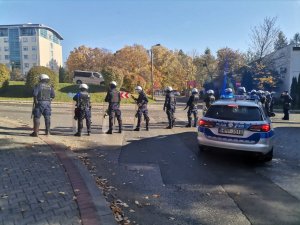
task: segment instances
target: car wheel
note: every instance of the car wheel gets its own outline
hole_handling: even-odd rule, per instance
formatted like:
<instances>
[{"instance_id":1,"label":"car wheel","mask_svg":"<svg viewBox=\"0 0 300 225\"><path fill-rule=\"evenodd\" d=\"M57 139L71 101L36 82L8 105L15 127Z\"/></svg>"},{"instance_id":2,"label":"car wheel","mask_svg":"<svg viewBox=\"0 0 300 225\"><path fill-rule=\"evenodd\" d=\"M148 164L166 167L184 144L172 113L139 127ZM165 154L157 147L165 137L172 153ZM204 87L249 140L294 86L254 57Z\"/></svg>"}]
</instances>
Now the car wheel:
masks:
<instances>
[{"instance_id":1,"label":"car wheel","mask_svg":"<svg viewBox=\"0 0 300 225\"><path fill-rule=\"evenodd\" d=\"M77 80L76 83L77 84L82 84L82 81L81 80Z\"/></svg>"},{"instance_id":2,"label":"car wheel","mask_svg":"<svg viewBox=\"0 0 300 225\"><path fill-rule=\"evenodd\" d=\"M271 151L264 155L263 161L266 162L268 162L272 160L273 156L273 149L272 147Z\"/></svg>"}]
</instances>

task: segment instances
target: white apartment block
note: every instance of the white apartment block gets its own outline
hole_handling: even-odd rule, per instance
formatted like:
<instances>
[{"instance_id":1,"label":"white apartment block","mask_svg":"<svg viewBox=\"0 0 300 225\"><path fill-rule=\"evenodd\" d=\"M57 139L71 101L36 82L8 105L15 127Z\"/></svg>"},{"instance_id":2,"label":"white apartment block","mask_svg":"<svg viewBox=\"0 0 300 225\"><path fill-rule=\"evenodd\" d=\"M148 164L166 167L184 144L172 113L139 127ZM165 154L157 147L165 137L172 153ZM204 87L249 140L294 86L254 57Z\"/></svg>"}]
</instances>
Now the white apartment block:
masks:
<instances>
[{"instance_id":1,"label":"white apartment block","mask_svg":"<svg viewBox=\"0 0 300 225\"><path fill-rule=\"evenodd\" d=\"M0 63L6 64L10 69L20 68L22 74L26 75L32 66L45 66L57 72L59 71L59 67L63 65L62 56L62 47L61 42L64 38L51 28L41 24L18 24L14 25L0 25Z\"/></svg>"},{"instance_id":2,"label":"white apartment block","mask_svg":"<svg viewBox=\"0 0 300 225\"><path fill-rule=\"evenodd\" d=\"M297 77L297 80L300 73L300 47L293 44L291 44L274 52L267 56L266 55L267 60L271 60L273 62L271 65L271 69L275 70L279 73L283 83L280 87L280 91L288 90L289 92L291 86L293 77Z\"/></svg>"}]
</instances>

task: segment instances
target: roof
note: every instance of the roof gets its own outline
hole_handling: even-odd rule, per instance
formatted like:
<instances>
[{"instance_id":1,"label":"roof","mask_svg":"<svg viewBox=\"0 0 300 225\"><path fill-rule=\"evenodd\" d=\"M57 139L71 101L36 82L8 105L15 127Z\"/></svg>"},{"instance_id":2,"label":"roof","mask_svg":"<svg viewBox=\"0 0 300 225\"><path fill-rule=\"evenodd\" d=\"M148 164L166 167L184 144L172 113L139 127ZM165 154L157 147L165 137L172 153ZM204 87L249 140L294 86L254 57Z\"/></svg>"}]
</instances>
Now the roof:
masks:
<instances>
[{"instance_id":1,"label":"roof","mask_svg":"<svg viewBox=\"0 0 300 225\"><path fill-rule=\"evenodd\" d=\"M17 28L33 28L44 29L48 30L52 32L61 40L63 40L63 37L56 31L52 28L42 24L37 24L28 23L24 24L20 24L4 25L0 25L0 28L19 27Z\"/></svg>"}]
</instances>

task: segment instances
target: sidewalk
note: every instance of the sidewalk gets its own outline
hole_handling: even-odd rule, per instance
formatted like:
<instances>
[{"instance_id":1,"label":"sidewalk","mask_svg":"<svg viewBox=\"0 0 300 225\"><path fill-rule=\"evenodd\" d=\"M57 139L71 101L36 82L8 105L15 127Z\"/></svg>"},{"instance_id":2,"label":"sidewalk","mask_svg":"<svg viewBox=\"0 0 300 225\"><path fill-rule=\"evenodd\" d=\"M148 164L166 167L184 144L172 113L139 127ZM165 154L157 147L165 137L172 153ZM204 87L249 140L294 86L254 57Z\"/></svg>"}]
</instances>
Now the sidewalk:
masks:
<instances>
[{"instance_id":1,"label":"sidewalk","mask_svg":"<svg viewBox=\"0 0 300 225\"><path fill-rule=\"evenodd\" d=\"M111 213L103 197L99 196L100 190L95 190L92 180L87 180L83 166L79 172L80 165L76 165L67 151L46 136L41 134L39 138L33 138L29 136L30 131L27 126L0 117L0 169L1 173L0 178L0 225L6 225L15 224L19 225L26 224L35 225L49 224L69 225L106 224L115 224ZM94 203L96 199L98 206Z\"/></svg>"}]
</instances>

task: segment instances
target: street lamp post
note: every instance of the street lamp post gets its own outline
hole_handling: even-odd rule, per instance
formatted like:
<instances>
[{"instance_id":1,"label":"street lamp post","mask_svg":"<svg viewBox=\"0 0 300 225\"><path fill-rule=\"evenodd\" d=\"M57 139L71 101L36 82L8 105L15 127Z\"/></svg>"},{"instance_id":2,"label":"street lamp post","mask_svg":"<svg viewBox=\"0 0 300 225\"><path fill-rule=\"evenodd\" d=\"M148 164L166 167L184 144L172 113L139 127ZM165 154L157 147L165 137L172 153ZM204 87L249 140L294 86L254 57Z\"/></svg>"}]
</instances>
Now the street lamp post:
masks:
<instances>
[{"instance_id":1,"label":"street lamp post","mask_svg":"<svg viewBox=\"0 0 300 225\"><path fill-rule=\"evenodd\" d=\"M152 98L154 101L154 72L153 57L154 59L153 54L153 48L157 46L160 46L160 44L156 44L156 45L151 46L150 52L151 56L150 54L151 58L151 92Z\"/></svg>"}]
</instances>

